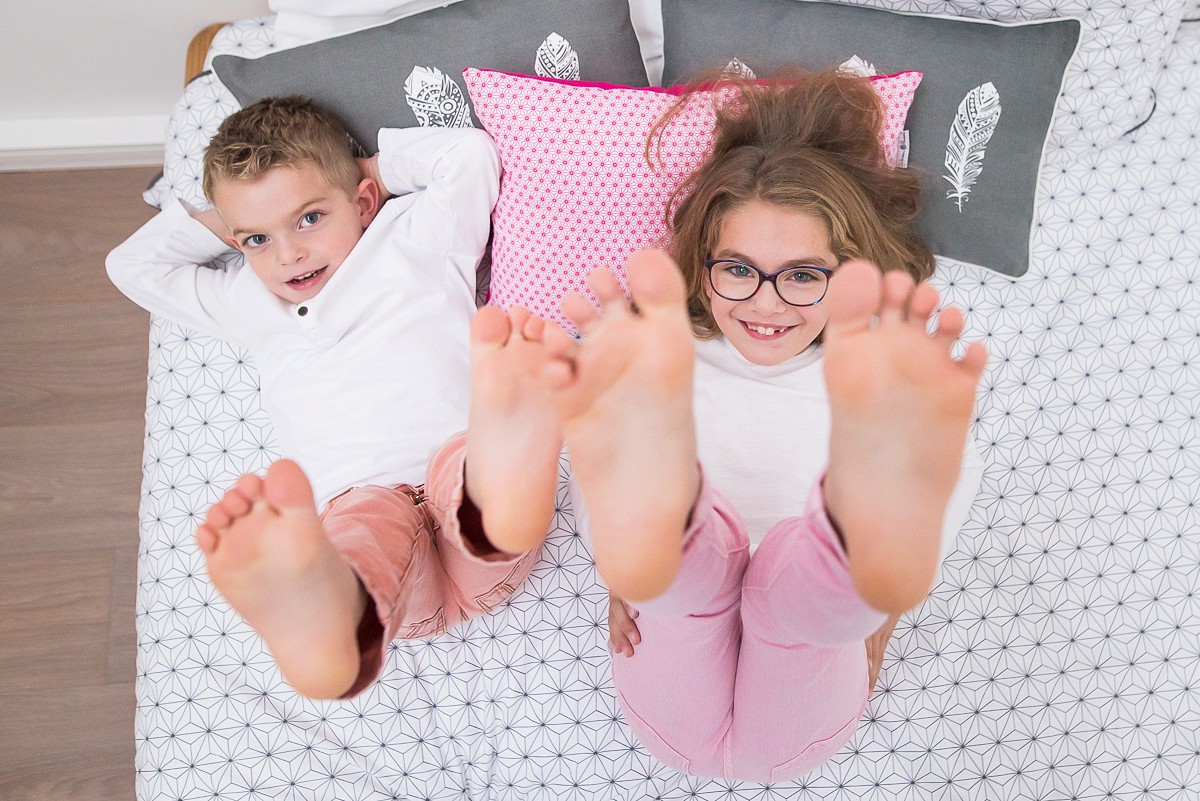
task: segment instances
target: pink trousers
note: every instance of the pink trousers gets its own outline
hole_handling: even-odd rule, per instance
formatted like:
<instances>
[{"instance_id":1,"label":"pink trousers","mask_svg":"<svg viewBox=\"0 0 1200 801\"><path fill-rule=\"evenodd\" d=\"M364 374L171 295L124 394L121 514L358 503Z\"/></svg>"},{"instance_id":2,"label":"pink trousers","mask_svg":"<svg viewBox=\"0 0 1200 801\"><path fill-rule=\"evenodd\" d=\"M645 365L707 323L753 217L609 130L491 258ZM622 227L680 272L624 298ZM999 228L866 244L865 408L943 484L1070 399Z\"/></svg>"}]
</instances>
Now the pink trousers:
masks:
<instances>
[{"instance_id":1,"label":"pink trousers","mask_svg":"<svg viewBox=\"0 0 1200 801\"><path fill-rule=\"evenodd\" d=\"M853 587L843 546L826 513L819 480L811 493L808 514L776 523L751 557L745 529L728 500L704 483L687 532L680 574L664 595L638 606L641 641L632 657L613 656L614 685L630 726L648 750L665 763L690 774L773 783L803 775L834 755L853 735L868 697L868 671L865 640L885 623L887 615L868 606Z\"/></svg>"},{"instance_id":2,"label":"pink trousers","mask_svg":"<svg viewBox=\"0 0 1200 801\"><path fill-rule=\"evenodd\" d=\"M465 435L459 434L447 441L431 459L424 485L392 487L366 486L352 489L331 500L321 515L327 536L357 575L370 600L359 627L360 673L344 698L358 694L379 676L389 643L394 638L421 638L438 635L457 623L492 610L512 595L534 565L536 552L514 555L497 552L486 545L478 513L464 494Z\"/></svg>"}]
</instances>

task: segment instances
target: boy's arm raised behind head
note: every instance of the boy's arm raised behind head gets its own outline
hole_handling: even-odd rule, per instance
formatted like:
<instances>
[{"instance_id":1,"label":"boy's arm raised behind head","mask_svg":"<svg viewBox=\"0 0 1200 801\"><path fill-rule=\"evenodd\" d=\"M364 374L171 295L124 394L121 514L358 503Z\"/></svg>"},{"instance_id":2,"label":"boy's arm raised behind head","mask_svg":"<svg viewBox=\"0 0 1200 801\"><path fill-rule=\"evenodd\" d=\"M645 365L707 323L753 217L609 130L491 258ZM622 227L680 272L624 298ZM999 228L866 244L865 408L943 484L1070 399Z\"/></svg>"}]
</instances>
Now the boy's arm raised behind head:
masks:
<instances>
[{"instance_id":1,"label":"boy's arm raised behind head","mask_svg":"<svg viewBox=\"0 0 1200 801\"><path fill-rule=\"evenodd\" d=\"M206 265L214 259L229 252L231 247L221 239L212 225L224 226L214 212L212 222L193 218L181 202L171 198L162 211L111 252L106 259L106 269L112 283L130 299L152 313L206 333L237 342L237 315L233 302L237 292L234 286L241 271L209 269Z\"/></svg>"},{"instance_id":2,"label":"boy's arm raised behind head","mask_svg":"<svg viewBox=\"0 0 1200 801\"><path fill-rule=\"evenodd\" d=\"M486 246L491 226L491 212L499 193L500 160L490 136L477 129L412 129L384 129L379 132L380 151L378 158L379 172L387 192L401 196L399 210L392 220L396 234L419 243L426 249L446 255L455 268L464 271L464 277L474 284L474 269Z\"/></svg>"}]
</instances>

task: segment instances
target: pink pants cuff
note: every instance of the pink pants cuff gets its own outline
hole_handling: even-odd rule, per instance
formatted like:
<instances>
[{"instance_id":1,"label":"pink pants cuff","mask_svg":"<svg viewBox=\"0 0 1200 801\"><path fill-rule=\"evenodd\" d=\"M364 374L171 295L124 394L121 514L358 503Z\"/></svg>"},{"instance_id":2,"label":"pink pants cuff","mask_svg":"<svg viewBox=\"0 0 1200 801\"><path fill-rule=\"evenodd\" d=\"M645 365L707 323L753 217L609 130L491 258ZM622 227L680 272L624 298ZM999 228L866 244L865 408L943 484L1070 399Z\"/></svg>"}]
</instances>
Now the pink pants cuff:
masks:
<instances>
[{"instance_id":1,"label":"pink pants cuff","mask_svg":"<svg viewBox=\"0 0 1200 801\"><path fill-rule=\"evenodd\" d=\"M360 671L344 698L358 694L379 676L389 643L395 638L411 639L434 636L468 618L487 613L510 597L528 574L536 559L536 551L516 556L497 552L478 554L470 542L482 540L481 532L464 532L459 513L468 502L464 492L465 435L459 434L447 441L430 460L425 485L389 488L373 486L354 488L332 500L321 515L328 538L345 560L352 566L371 602L359 627ZM463 516L478 521L477 514Z\"/></svg>"}]
</instances>

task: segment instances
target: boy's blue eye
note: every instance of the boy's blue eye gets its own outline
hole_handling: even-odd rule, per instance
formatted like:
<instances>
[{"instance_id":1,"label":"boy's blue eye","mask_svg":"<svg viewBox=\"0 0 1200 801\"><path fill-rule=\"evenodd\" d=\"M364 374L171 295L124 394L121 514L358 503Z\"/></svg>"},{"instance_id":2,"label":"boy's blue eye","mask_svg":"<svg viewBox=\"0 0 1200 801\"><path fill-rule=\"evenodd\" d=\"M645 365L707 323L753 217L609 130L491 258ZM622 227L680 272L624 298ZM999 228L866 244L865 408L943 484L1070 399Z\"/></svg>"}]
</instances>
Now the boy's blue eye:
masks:
<instances>
[{"instance_id":1,"label":"boy's blue eye","mask_svg":"<svg viewBox=\"0 0 1200 801\"><path fill-rule=\"evenodd\" d=\"M306 225L313 225L317 223L322 215L320 212L313 211L305 214L302 218L302 222Z\"/></svg>"},{"instance_id":2,"label":"boy's blue eye","mask_svg":"<svg viewBox=\"0 0 1200 801\"><path fill-rule=\"evenodd\" d=\"M267 239L265 235L255 234L247 237L244 241L244 245L252 247L258 247L266 243Z\"/></svg>"}]
</instances>

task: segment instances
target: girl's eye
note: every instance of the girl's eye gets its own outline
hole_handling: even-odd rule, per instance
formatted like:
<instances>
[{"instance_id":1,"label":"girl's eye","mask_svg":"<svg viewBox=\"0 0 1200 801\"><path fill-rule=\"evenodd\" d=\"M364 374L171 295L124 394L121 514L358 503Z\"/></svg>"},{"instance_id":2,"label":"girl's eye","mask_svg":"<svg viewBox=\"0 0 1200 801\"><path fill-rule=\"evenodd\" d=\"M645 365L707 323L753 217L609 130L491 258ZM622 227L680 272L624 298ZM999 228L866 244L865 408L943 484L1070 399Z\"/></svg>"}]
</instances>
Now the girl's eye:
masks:
<instances>
[{"instance_id":1,"label":"girl's eye","mask_svg":"<svg viewBox=\"0 0 1200 801\"><path fill-rule=\"evenodd\" d=\"M820 276L811 271L802 269L799 269L784 276L784 280L792 283L803 284L809 283L820 280Z\"/></svg>"},{"instance_id":2,"label":"girl's eye","mask_svg":"<svg viewBox=\"0 0 1200 801\"><path fill-rule=\"evenodd\" d=\"M307 225L313 225L318 222L322 215L320 212L313 211L305 214L302 218L302 224Z\"/></svg>"},{"instance_id":3,"label":"girl's eye","mask_svg":"<svg viewBox=\"0 0 1200 801\"><path fill-rule=\"evenodd\" d=\"M254 247L259 247L265 244L267 240L266 235L257 234L246 237L243 243L245 246Z\"/></svg>"},{"instance_id":4,"label":"girl's eye","mask_svg":"<svg viewBox=\"0 0 1200 801\"><path fill-rule=\"evenodd\" d=\"M751 269L745 265L731 262L726 265L725 270L728 275L737 278L746 278L751 277L752 273Z\"/></svg>"}]
</instances>

